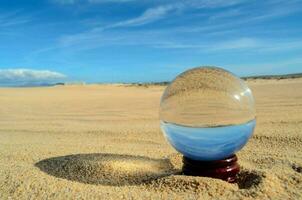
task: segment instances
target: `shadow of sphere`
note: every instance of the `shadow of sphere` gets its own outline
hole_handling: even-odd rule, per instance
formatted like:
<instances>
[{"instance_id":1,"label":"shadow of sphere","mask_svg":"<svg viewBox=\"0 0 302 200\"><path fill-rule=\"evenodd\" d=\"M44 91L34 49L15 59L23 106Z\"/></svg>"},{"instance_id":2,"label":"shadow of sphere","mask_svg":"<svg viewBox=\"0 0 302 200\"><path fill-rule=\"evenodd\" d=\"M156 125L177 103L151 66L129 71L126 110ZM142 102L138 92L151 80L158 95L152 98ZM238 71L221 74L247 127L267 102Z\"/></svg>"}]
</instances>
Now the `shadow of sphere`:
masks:
<instances>
[{"instance_id":1,"label":"shadow of sphere","mask_svg":"<svg viewBox=\"0 0 302 200\"><path fill-rule=\"evenodd\" d=\"M111 154L105 154L97 153L95 154L80 154L49 158L40 161L35 164L40 170L48 174L56 177L78 182L89 184L118 186L125 185L133 185L147 183L155 179L173 174L175 170L169 159L153 159L148 157L127 155Z\"/></svg>"}]
</instances>

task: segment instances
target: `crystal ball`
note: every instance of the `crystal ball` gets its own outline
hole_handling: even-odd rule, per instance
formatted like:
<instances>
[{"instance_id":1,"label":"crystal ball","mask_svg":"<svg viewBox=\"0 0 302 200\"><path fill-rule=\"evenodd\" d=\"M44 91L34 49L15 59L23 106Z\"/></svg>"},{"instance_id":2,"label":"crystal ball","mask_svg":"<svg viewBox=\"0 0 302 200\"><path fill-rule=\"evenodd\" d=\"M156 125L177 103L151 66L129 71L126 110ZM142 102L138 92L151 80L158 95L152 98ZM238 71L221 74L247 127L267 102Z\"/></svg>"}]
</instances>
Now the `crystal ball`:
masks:
<instances>
[{"instance_id":1,"label":"crystal ball","mask_svg":"<svg viewBox=\"0 0 302 200\"><path fill-rule=\"evenodd\" d=\"M165 90L162 96L160 106L160 123L162 131L169 142L175 149L186 157L195 160L201 160L206 161L224 159L232 155L243 148L252 134L256 124L254 104L254 99L251 91L245 82L230 72L221 68L213 67L197 67L184 72L177 76L168 86Z\"/></svg>"}]
</instances>

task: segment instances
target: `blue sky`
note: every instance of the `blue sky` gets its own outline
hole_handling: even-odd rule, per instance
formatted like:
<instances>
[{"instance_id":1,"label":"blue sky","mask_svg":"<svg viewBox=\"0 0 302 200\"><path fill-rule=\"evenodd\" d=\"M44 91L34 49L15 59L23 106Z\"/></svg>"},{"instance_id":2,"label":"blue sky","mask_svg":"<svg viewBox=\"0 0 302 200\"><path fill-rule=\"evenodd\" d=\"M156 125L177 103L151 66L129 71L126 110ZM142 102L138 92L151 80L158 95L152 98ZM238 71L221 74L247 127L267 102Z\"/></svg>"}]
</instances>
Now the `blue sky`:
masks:
<instances>
[{"instance_id":1,"label":"blue sky","mask_svg":"<svg viewBox=\"0 0 302 200\"><path fill-rule=\"evenodd\" d=\"M227 69L241 76L248 75L278 74L302 72L302 0L202 0L102 0L16 0L12 1L0 0L0 84L29 83L65 81L108 82L127 82L164 81L173 79L179 73L189 68L204 65L219 66Z\"/></svg>"}]
</instances>

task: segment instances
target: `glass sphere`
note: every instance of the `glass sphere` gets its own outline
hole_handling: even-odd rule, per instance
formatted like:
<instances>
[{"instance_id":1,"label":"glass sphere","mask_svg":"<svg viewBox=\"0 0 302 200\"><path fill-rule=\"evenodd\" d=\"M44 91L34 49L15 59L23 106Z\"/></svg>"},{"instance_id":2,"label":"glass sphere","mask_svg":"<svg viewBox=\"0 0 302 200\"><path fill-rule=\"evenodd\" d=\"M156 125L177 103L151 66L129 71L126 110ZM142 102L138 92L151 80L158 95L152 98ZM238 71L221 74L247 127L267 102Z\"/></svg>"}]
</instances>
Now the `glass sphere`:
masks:
<instances>
[{"instance_id":1,"label":"glass sphere","mask_svg":"<svg viewBox=\"0 0 302 200\"><path fill-rule=\"evenodd\" d=\"M166 138L174 148L188 158L195 160L217 160L226 158L238 151L245 145L252 134L256 123L255 116L254 101L252 93L245 82L231 73L223 69L215 67L197 67L184 72L176 77L166 89L161 99L160 108L160 119L161 128Z\"/></svg>"}]
</instances>

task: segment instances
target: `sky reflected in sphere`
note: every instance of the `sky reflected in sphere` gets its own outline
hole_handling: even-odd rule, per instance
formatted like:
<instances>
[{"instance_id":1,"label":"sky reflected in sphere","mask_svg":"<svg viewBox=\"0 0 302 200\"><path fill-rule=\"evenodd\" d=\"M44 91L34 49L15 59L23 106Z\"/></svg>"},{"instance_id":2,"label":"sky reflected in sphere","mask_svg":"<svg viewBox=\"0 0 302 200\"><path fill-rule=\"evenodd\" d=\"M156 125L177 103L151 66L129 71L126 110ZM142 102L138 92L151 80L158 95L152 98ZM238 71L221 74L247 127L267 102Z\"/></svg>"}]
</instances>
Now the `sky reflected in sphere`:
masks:
<instances>
[{"instance_id":1,"label":"sky reflected in sphere","mask_svg":"<svg viewBox=\"0 0 302 200\"><path fill-rule=\"evenodd\" d=\"M171 144L174 148L185 156L190 158L194 160L217 160L225 158L233 154L239 150L245 145L252 134L256 123L253 119L252 121L239 125L221 127L203 128L197 128L181 126L169 123L161 122L161 126L162 130L165 134Z\"/></svg>"}]
</instances>

